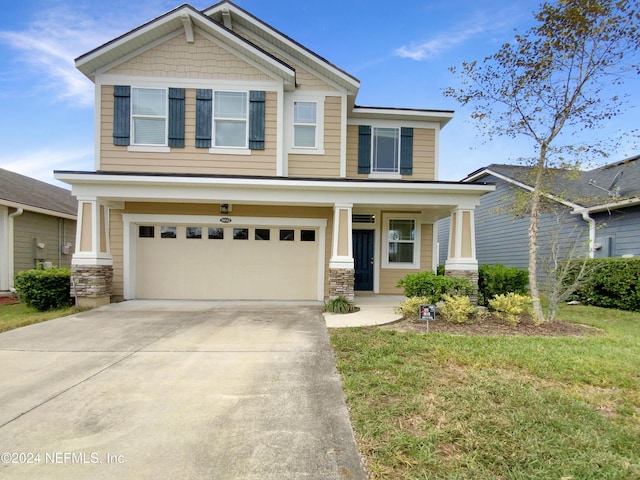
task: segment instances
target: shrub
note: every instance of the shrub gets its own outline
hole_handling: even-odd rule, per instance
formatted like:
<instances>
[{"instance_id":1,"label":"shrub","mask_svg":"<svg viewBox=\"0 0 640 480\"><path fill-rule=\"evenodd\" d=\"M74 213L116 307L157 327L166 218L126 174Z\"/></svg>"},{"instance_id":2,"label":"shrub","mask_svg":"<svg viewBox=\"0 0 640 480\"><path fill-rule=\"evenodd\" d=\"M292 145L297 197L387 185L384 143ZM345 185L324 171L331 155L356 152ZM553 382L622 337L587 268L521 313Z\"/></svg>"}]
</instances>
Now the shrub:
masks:
<instances>
[{"instance_id":1,"label":"shrub","mask_svg":"<svg viewBox=\"0 0 640 480\"><path fill-rule=\"evenodd\" d=\"M426 271L406 275L397 283L397 287L403 288L406 297L424 297L428 299L428 304L434 304L441 300L444 294L453 295L473 295L474 289L469 279L444 276L439 276L430 271Z\"/></svg>"},{"instance_id":2,"label":"shrub","mask_svg":"<svg viewBox=\"0 0 640 480\"><path fill-rule=\"evenodd\" d=\"M452 296L445 294L442 297L442 301L438 303L439 312L446 321L452 323L465 323L475 311L475 307L471 302L468 296Z\"/></svg>"},{"instance_id":3,"label":"shrub","mask_svg":"<svg viewBox=\"0 0 640 480\"><path fill-rule=\"evenodd\" d=\"M419 320L419 306L421 305L430 304L429 298L425 297L410 297L405 300L400 306L395 308L394 312L398 314L402 314L404 318Z\"/></svg>"},{"instance_id":4,"label":"shrub","mask_svg":"<svg viewBox=\"0 0 640 480\"><path fill-rule=\"evenodd\" d=\"M504 295L497 295L492 299L488 301L491 308L495 312L497 316L505 320L512 325L517 325L520 323L522 315L531 313L532 301L530 297L511 292Z\"/></svg>"},{"instance_id":5,"label":"shrub","mask_svg":"<svg viewBox=\"0 0 640 480\"><path fill-rule=\"evenodd\" d=\"M528 272L514 267L509 267L499 264L493 265L480 265L478 272L479 303L488 307L488 302L496 295L503 295L509 293L515 293L523 295L527 294L528 278Z\"/></svg>"},{"instance_id":6,"label":"shrub","mask_svg":"<svg viewBox=\"0 0 640 480\"><path fill-rule=\"evenodd\" d=\"M31 270L20 272L15 276L15 288L18 294L18 297L21 302L39 311L44 311L52 309L70 306L72 302L70 295L70 278L71 274L69 269L57 268L52 268L41 270Z\"/></svg>"},{"instance_id":7,"label":"shrub","mask_svg":"<svg viewBox=\"0 0 640 480\"><path fill-rule=\"evenodd\" d=\"M606 258L602 259L590 259L587 263L588 276L572 298L580 301L586 304L609 308L633 311L640 311L640 284L638 280L640 276L640 258ZM572 267L577 271L583 260L576 260ZM569 274L567 282L571 282L573 276Z\"/></svg>"},{"instance_id":8,"label":"shrub","mask_svg":"<svg viewBox=\"0 0 640 480\"><path fill-rule=\"evenodd\" d=\"M357 310L355 306L344 297L340 296L325 303L323 307L323 312L328 312L342 314L351 313Z\"/></svg>"}]
</instances>

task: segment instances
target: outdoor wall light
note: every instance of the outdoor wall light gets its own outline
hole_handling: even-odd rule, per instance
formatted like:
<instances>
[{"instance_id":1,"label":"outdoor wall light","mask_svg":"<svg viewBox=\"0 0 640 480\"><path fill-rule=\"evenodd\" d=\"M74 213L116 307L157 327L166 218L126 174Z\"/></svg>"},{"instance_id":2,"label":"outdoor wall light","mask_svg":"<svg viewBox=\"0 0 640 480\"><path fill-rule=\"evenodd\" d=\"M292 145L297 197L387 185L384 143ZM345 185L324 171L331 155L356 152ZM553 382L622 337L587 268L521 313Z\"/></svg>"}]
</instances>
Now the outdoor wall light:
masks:
<instances>
[{"instance_id":1,"label":"outdoor wall light","mask_svg":"<svg viewBox=\"0 0 640 480\"><path fill-rule=\"evenodd\" d=\"M225 204L220 204L220 214L225 215L230 213L231 209L231 208L230 204L224 203Z\"/></svg>"}]
</instances>

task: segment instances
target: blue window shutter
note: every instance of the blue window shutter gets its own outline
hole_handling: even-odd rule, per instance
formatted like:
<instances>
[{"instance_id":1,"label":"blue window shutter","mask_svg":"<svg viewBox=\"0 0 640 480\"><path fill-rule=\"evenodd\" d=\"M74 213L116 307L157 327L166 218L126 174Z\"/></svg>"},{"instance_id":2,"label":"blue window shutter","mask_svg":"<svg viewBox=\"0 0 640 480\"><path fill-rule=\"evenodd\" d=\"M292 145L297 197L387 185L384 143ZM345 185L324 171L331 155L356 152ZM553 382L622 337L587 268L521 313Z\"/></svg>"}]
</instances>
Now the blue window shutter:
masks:
<instances>
[{"instance_id":1,"label":"blue window shutter","mask_svg":"<svg viewBox=\"0 0 640 480\"><path fill-rule=\"evenodd\" d=\"M249 102L249 149L264 150L265 146L265 103L266 95L264 91L250 91Z\"/></svg>"},{"instance_id":2,"label":"blue window shutter","mask_svg":"<svg viewBox=\"0 0 640 480\"><path fill-rule=\"evenodd\" d=\"M171 147L184 147L185 145L184 133L185 127L185 88L169 88L168 95L169 102L168 135L168 145Z\"/></svg>"},{"instance_id":3,"label":"blue window shutter","mask_svg":"<svg viewBox=\"0 0 640 480\"><path fill-rule=\"evenodd\" d=\"M358 151L358 174L369 174L371 169L371 127L366 125L361 125L359 128Z\"/></svg>"},{"instance_id":4,"label":"blue window shutter","mask_svg":"<svg viewBox=\"0 0 640 480\"><path fill-rule=\"evenodd\" d=\"M195 146L199 148L210 148L212 139L212 89L196 89L196 133Z\"/></svg>"},{"instance_id":5,"label":"blue window shutter","mask_svg":"<svg viewBox=\"0 0 640 480\"><path fill-rule=\"evenodd\" d=\"M113 128L113 145L130 145L130 86L114 86L114 105Z\"/></svg>"},{"instance_id":6,"label":"blue window shutter","mask_svg":"<svg viewBox=\"0 0 640 480\"><path fill-rule=\"evenodd\" d=\"M403 127L401 130L401 141L400 164L400 173L404 175L412 175L413 155L413 128L407 128Z\"/></svg>"}]
</instances>

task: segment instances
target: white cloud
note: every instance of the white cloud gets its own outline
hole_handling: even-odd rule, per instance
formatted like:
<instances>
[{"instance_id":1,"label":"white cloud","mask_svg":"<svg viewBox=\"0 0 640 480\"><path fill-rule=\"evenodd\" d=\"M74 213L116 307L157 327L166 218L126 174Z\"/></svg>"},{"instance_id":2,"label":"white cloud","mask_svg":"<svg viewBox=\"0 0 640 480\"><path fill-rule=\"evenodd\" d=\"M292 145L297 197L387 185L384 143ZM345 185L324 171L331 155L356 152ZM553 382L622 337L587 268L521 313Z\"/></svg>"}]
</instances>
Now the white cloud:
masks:
<instances>
[{"instance_id":1,"label":"white cloud","mask_svg":"<svg viewBox=\"0 0 640 480\"><path fill-rule=\"evenodd\" d=\"M399 57L412 59L418 61L435 58L447 51L468 40L485 34L489 34L503 29L508 23L497 21L494 18L510 18L503 13L491 18L484 14L479 14L470 20L438 34L434 37L420 42L413 42L406 46L404 45L394 51L394 54Z\"/></svg>"},{"instance_id":2,"label":"white cloud","mask_svg":"<svg viewBox=\"0 0 640 480\"><path fill-rule=\"evenodd\" d=\"M93 149L89 148L73 149L68 150L56 148L50 148L24 152L10 157L3 157L0 163L0 167L41 181L69 188L69 186L54 179L53 170L68 170L91 171L94 169L93 158Z\"/></svg>"}]
</instances>

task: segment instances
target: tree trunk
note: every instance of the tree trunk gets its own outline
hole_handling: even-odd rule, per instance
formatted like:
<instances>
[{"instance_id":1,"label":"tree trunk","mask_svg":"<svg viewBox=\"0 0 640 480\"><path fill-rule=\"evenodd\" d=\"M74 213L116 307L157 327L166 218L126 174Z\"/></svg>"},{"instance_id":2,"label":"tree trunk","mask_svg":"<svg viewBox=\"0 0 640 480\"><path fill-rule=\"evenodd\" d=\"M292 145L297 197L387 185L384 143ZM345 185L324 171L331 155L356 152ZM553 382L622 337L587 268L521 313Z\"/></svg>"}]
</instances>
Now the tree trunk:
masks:
<instances>
[{"instance_id":1,"label":"tree trunk","mask_svg":"<svg viewBox=\"0 0 640 480\"><path fill-rule=\"evenodd\" d=\"M528 232L529 240L529 286L532 299L534 320L541 323L545 320L540 299L540 293L538 284L537 271L538 235L539 219L541 207L542 183L543 174L546 161L546 145L542 145L536 169L536 178L532 195L531 202L530 223Z\"/></svg>"}]
</instances>

